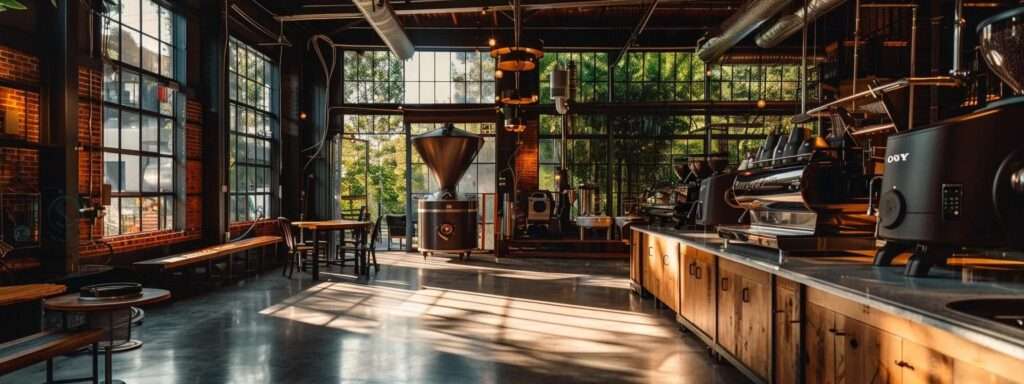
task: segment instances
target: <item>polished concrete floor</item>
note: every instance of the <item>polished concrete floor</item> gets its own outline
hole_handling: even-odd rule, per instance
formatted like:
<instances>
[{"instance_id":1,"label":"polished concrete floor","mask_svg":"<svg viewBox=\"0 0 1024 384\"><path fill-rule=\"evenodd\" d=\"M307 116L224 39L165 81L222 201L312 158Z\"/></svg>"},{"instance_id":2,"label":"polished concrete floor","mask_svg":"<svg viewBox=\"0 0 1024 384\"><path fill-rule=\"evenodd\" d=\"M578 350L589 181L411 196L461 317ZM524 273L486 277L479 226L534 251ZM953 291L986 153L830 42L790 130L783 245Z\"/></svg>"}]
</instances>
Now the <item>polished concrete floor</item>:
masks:
<instances>
[{"instance_id":1,"label":"polished concrete floor","mask_svg":"<svg viewBox=\"0 0 1024 384\"><path fill-rule=\"evenodd\" d=\"M204 293L148 309L145 322L136 333L146 343L143 348L114 355L114 377L133 383L564 383L572 382L627 383L743 383L747 381L729 364L714 362L702 344L678 328L669 312L628 292L627 263L620 261L502 259L499 264L482 255L465 264L438 256L425 261L417 254L381 253L382 270L367 281L340 273L326 274L323 282L311 282L308 274L298 273L289 281L276 270ZM91 362L87 355L58 359L55 366L60 377L87 374ZM0 383L30 383L43 381L43 363L1 378Z\"/></svg>"}]
</instances>

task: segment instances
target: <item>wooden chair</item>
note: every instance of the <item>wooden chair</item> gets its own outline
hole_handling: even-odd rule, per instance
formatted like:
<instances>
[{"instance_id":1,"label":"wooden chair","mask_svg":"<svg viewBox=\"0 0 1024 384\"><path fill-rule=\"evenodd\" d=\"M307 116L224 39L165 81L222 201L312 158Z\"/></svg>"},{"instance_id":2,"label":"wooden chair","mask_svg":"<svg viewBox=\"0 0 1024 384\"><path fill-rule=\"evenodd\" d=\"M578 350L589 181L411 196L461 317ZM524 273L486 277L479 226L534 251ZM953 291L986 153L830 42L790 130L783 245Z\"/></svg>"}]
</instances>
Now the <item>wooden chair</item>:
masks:
<instances>
[{"instance_id":1,"label":"wooden chair","mask_svg":"<svg viewBox=\"0 0 1024 384\"><path fill-rule=\"evenodd\" d=\"M384 220L384 216L379 216L375 222L369 235L369 239L367 243L365 252L367 265L367 273L371 262L376 272L379 272L380 267L376 257L376 247L381 231L381 225Z\"/></svg>"},{"instance_id":2,"label":"wooden chair","mask_svg":"<svg viewBox=\"0 0 1024 384\"><path fill-rule=\"evenodd\" d=\"M302 260L302 258L306 256L314 250L314 245L301 244L297 242L291 228L292 226L290 220L279 216L278 220L281 231L286 247L286 263L282 268L282 275L291 278L296 267Z\"/></svg>"},{"instance_id":3,"label":"wooden chair","mask_svg":"<svg viewBox=\"0 0 1024 384\"><path fill-rule=\"evenodd\" d=\"M400 246L404 249L405 244L404 243L406 235L406 215L385 215L385 221L388 229L387 250L392 250L392 240L398 237Z\"/></svg>"}]
</instances>

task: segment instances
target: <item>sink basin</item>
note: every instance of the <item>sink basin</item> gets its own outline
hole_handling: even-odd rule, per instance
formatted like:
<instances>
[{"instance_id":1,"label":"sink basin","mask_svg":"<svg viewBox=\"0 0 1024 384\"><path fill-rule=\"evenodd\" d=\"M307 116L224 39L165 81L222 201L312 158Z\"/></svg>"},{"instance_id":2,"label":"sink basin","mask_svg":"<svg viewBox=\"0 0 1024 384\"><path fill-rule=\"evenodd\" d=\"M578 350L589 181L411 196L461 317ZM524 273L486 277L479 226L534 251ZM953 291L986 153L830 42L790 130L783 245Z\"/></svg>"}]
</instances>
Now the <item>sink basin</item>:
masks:
<instances>
[{"instance_id":1,"label":"sink basin","mask_svg":"<svg viewBox=\"0 0 1024 384\"><path fill-rule=\"evenodd\" d=\"M947 304L947 308L966 314L1005 324L1017 328L1024 329L1024 299L1008 299L978 299L957 301Z\"/></svg>"}]
</instances>

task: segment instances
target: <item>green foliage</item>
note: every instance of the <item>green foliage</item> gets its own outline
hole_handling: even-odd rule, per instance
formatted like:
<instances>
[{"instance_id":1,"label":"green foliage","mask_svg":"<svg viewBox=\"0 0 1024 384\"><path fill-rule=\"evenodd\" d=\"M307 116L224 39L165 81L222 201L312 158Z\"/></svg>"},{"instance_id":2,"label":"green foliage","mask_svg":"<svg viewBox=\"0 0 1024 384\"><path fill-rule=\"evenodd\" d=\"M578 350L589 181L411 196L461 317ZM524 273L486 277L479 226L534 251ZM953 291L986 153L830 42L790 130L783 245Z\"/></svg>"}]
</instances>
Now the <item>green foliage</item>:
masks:
<instances>
[{"instance_id":1,"label":"green foliage","mask_svg":"<svg viewBox=\"0 0 1024 384\"><path fill-rule=\"evenodd\" d=\"M23 4L17 0L0 0L0 12L3 12L9 9L12 10L27 10L28 8ZM54 2L54 7L57 4ZM56 1L52 0L50 1Z\"/></svg>"}]
</instances>

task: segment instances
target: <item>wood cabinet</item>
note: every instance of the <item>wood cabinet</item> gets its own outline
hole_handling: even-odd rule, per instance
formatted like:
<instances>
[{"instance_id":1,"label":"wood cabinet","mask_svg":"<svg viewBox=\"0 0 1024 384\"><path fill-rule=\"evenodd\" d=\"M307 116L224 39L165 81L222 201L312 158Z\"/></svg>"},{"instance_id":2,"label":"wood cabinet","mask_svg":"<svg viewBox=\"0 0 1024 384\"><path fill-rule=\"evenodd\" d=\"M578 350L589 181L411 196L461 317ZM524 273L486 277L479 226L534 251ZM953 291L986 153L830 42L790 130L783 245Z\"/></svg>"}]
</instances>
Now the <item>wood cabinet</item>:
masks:
<instances>
[{"instance_id":1,"label":"wood cabinet","mask_svg":"<svg viewBox=\"0 0 1024 384\"><path fill-rule=\"evenodd\" d=\"M645 236L643 232L637 231L631 231L630 238L630 280L632 284L631 288L637 289L643 286L643 266L645 262L646 248Z\"/></svg>"},{"instance_id":2,"label":"wood cabinet","mask_svg":"<svg viewBox=\"0 0 1024 384\"><path fill-rule=\"evenodd\" d=\"M647 253L643 267L642 279L644 288L670 308L677 312L679 311L680 286L679 281L679 241L660 236L644 236Z\"/></svg>"},{"instance_id":3,"label":"wood cabinet","mask_svg":"<svg viewBox=\"0 0 1024 384\"><path fill-rule=\"evenodd\" d=\"M771 292L771 278L770 274L723 259L719 259L719 292L718 297L719 303L717 337L719 344L759 377L767 380L771 359L769 344L770 337L769 330L772 299Z\"/></svg>"},{"instance_id":4,"label":"wood cabinet","mask_svg":"<svg viewBox=\"0 0 1024 384\"><path fill-rule=\"evenodd\" d=\"M680 314L702 332L710 339L714 339L716 332L716 301L717 279L716 256L693 247L684 247L682 254L682 263L680 271L682 280L682 292Z\"/></svg>"},{"instance_id":5,"label":"wood cabinet","mask_svg":"<svg viewBox=\"0 0 1024 384\"><path fill-rule=\"evenodd\" d=\"M806 303L803 321L803 333L804 337L803 344L805 352L804 375L806 383L829 384L836 384L836 362L834 329L835 325L835 312L816 304Z\"/></svg>"},{"instance_id":6,"label":"wood cabinet","mask_svg":"<svg viewBox=\"0 0 1024 384\"><path fill-rule=\"evenodd\" d=\"M954 360L947 355L907 340L902 340L902 358L896 363L901 367L902 383L907 384L938 384L954 382ZM974 381L967 381L974 384Z\"/></svg>"},{"instance_id":7,"label":"wood cabinet","mask_svg":"<svg viewBox=\"0 0 1024 384\"><path fill-rule=\"evenodd\" d=\"M834 312L816 304L807 303L805 341L807 350L805 366L805 382L812 383L900 383L901 340L894 335Z\"/></svg>"},{"instance_id":8,"label":"wood cabinet","mask_svg":"<svg viewBox=\"0 0 1024 384\"><path fill-rule=\"evenodd\" d=\"M800 373L802 310L802 298L800 285L790 280L776 277L775 281L773 329L773 351L774 355L773 378L773 383L797 383Z\"/></svg>"}]
</instances>

